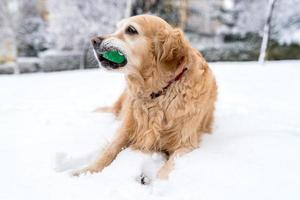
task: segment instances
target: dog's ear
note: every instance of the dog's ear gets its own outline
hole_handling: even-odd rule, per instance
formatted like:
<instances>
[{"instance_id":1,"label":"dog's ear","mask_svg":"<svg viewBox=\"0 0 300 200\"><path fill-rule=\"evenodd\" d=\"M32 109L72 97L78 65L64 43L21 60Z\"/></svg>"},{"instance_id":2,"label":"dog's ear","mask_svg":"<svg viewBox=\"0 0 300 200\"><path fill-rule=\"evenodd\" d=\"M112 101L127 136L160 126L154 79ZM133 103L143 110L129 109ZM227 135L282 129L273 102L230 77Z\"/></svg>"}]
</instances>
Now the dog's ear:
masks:
<instances>
[{"instance_id":1,"label":"dog's ear","mask_svg":"<svg viewBox=\"0 0 300 200\"><path fill-rule=\"evenodd\" d=\"M171 30L164 30L157 33L157 35L155 47L156 56L158 61L161 62L168 62L177 60L181 59L184 55L186 48L186 42L182 31L178 28L175 28Z\"/></svg>"}]
</instances>

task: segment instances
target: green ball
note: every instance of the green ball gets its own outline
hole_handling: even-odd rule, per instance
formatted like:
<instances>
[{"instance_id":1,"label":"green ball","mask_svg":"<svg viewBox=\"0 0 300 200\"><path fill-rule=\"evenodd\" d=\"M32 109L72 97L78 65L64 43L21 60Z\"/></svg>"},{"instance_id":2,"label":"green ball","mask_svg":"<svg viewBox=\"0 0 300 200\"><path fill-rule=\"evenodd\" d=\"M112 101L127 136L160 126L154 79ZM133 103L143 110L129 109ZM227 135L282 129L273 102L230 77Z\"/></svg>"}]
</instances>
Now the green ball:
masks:
<instances>
[{"instance_id":1,"label":"green ball","mask_svg":"<svg viewBox=\"0 0 300 200\"><path fill-rule=\"evenodd\" d=\"M111 62L113 62L119 64L123 63L125 60L125 56L120 52L116 50L111 50L113 51L107 51L102 54L103 57Z\"/></svg>"}]
</instances>

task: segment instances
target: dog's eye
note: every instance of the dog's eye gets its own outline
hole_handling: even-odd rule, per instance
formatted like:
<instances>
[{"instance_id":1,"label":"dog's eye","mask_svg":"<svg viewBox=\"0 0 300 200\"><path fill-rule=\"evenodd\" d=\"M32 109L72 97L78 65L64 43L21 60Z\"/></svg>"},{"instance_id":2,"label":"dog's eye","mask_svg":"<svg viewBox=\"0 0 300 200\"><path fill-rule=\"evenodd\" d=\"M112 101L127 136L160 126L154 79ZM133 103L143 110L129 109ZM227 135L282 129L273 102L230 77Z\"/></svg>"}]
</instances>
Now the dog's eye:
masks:
<instances>
[{"instance_id":1,"label":"dog's eye","mask_svg":"<svg viewBox=\"0 0 300 200\"><path fill-rule=\"evenodd\" d=\"M132 26L131 25L127 27L125 31L125 33L131 35L138 34L137 30Z\"/></svg>"}]
</instances>

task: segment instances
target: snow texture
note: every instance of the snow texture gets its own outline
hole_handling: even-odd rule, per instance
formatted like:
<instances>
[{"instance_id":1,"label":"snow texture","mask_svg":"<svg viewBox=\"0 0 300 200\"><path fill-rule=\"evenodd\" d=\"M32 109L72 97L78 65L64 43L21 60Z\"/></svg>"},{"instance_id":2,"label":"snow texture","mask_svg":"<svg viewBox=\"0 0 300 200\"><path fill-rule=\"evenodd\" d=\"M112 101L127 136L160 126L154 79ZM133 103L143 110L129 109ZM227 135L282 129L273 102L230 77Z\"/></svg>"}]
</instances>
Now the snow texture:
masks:
<instances>
[{"instance_id":1,"label":"snow texture","mask_svg":"<svg viewBox=\"0 0 300 200\"><path fill-rule=\"evenodd\" d=\"M39 200L62 199L66 200L89 199L124 200L130 199L149 200L202 200L231 200L300 199L300 96L299 61L289 61L285 62L269 62L262 66L255 63L211 63L219 85L219 95L217 104L215 125L213 134L204 136L200 148L177 159L175 168L167 181L159 181L155 179L155 173L165 160L160 154L148 155L128 149L121 152L113 163L101 173L84 175L80 177L71 177L70 172L91 162L97 154L111 139L119 123L111 114L92 113L92 110L99 106L111 105L124 88L124 81L121 74L109 73L102 70L75 71L45 74L16 75L12 76L5 75L0 77L0 154L1 160L0 199L11 200L24 199ZM138 181L142 173L148 177L148 185L141 185Z\"/></svg>"}]
</instances>

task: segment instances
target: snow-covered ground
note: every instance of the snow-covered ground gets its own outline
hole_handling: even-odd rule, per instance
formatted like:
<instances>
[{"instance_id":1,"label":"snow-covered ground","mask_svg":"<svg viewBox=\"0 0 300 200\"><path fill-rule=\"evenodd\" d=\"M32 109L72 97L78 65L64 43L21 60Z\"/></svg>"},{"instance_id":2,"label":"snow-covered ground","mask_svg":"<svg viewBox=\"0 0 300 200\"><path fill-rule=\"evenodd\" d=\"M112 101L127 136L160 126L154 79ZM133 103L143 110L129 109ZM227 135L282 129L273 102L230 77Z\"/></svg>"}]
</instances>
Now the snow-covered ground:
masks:
<instances>
[{"instance_id":1,"label":"snow-covered ground","mask_svg":"<svg viewBox=\"0 0 300 200\"><path fill-rule=\"evenodd\" d=\"M118 96L124 86L122 75L98 70L6 76L0 76L0 200L17 200L21 199L40 200L54 199L73 200L99 199L104 200L149 200L153 199L174 200L233 200L300 199L300 61L288 61L286 62L271 62L262 67L254 63L212 63L211 66L216 75L219 87L219 96L217 104L215 126L213 134L204 137L200 148L178 159L174 170L167 181L152 180L151 185L141 185L135 180L142 172L152 177L163 161L159 155L147 155L129 150L123 151L110 166L101 173L73 178L69 175L71 171L90 161L93 157L111 138L119 124L112 115L90 112L97 107L111 104Z\"/></svg>"}]
</instances>

